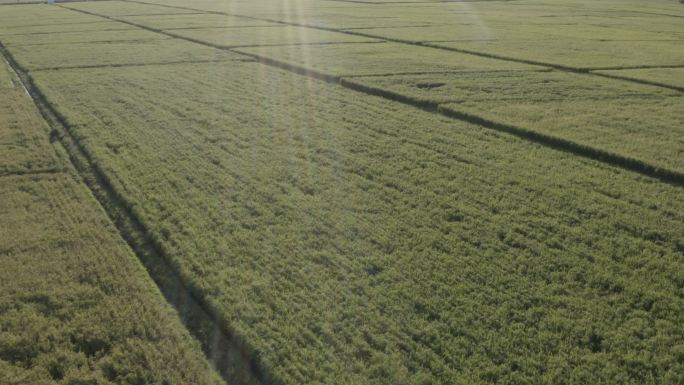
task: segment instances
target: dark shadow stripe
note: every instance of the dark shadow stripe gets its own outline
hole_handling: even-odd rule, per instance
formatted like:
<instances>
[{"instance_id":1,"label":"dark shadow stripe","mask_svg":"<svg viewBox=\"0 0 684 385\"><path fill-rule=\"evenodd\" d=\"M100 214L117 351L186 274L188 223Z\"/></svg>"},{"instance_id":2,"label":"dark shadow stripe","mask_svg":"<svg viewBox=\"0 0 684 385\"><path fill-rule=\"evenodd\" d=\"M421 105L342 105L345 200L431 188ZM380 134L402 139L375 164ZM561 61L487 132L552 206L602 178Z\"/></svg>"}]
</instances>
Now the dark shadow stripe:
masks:
<instances>
[{"instance_id":1,"label":"dark shadow stripe","mask_svg":"<svg viewBox=\"0 0 684 385\"><path fill-rule=\"evenodd\" d=\"M593 75L601 77L619 80L627 80L635 83L660 87L682 92L684 92L684 87L672 85L670 84L653 81L625 76L610 74L595 72Z\"/></svg>"},{"instance_id":2,"label":"dark shadow stripe","mask_svg":"<svg viewBox=\"0 0 684 385\"><path fill-rule=\"evenodd\" d=\"M0 172L0 178L11 177L38 176L45 176L57 174L65 172L64 168L49 168L47 169L23 170Z\"/></svg>"}]
</instances>

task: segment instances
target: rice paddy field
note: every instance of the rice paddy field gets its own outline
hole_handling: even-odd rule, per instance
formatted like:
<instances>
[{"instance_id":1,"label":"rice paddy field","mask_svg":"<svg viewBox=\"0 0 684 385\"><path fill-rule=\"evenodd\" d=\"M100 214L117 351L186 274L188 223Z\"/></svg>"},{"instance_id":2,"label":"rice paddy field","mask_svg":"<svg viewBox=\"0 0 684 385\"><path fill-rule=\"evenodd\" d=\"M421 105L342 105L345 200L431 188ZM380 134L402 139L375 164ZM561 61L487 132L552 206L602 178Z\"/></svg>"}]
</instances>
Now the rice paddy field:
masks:
<instances>
[{"instance_id":1,"label":"rice paddy field","mask_svg":"<svg viewBox=\"0 0 684 385\"><path fill-rule=\"evenodd\" d=\"M455 1L415 0L129 0L69 1L50 5L0 0L0 192L0 384L683 384L684 371L684 4L667 0L508 0Z\"/></svg>"}]
</instances>

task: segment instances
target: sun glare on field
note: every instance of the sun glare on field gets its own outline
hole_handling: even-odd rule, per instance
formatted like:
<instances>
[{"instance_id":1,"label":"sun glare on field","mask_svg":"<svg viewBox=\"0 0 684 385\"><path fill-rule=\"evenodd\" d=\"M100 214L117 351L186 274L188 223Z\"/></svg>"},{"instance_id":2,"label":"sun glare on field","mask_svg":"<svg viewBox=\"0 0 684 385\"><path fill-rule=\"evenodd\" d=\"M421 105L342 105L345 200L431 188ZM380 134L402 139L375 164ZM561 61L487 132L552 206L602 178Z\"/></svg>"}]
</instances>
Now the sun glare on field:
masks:
<instances>
[{"instance_id":1,"label":"sun glare on field","mask_svg":"<svg viewBox=\"0 0 684 385\"><path fill-rule=\"evenodd\" d=\"M684 9L677 0L86 0L54 1L0 0L0 384L172 385L357 384L684 385L684 141Z\"/></svg>"}]
</instances>

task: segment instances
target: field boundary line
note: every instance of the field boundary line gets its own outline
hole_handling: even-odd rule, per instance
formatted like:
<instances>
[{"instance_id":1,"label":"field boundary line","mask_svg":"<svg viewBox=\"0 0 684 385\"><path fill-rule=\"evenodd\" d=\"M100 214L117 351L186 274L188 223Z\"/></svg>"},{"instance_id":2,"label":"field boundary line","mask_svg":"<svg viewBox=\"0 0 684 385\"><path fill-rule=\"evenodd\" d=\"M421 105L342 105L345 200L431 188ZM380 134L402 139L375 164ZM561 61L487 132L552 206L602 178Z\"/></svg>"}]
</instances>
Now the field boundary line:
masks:
<instances>
[{"instance_id":1,"label":"field boundary line","mask_svg":"<svg viewBox=\"0 0 684 385\"><path fill-rule=\"evenodd\" d=\"M304 46L318 46L341 45L371 44L385 44L388 42L377 40L375 41L363 41L351 42L347 41L343 42L323 42L301 43L270 44L258 44L252 45L248 44L244 45L219 45L224 49L253 48L283 47Z\"/></svg>"},{"instance_id":2,"label":"field boundary line","mask_svg":"<svg viewBox=\"0 0 684 385\"><path fill-rule=\"evenodd\" d=\"M207 12L197 10L199 11L198 12L176 13L165 13L143 14L127 14L115 15L118 17L135 17L156 16L169 16L190 15L205 15L206 13ZM108 1L119 1L117 0L105 0Z\"/></svg>"},{"instance_id":3,"label":"field boundary line","mask_svg":"<svg viewBox=\"0 0 684 385\"><path fill-rule=\"evenodd\" d=\"M606 78L620 80L624 80L629 81L635 83L646 85L656 86L673 90L684 92L684 86L677 86L665 83L643 79L635 78L626 76L596 72L592 72L593 75Z\"/></svg>"},{"instance_id":4,"label":"field boundary line","mask_svg":"<svg viewBox=\"0 0 684 385\"><path fill-rule=\"evenodd\" d=\"M17 171L1 172L0 174L0 178L17 177L43 176L53 175L63 173L67 171L63 168L49 168L47 169L25 170L21 171Z\"/></svg>"},{"instance_id":5,"label":"field boundary line","mask_svg":"<svg viewBox=\"0 0 684 385\"><path fill-rule=\"evenodd\" d=\"M358 75L354 74L349 74L339 75L339 77L348 79L355 78L386 77L398 76L423 75L457 74L469 74L476 73L480 74L485 73L507 73L516 72L514 73L530 72L534 73L541 72L551 72L554 70L542 68L544 69L522 70L483 70L461 71L457 70L429 71L416 71L394 72L367 74L362 74Z\"/></svg>"},{"instance_id":6,"label":"field boundary line","mask_svg":"<svg viewBox=\"0 0 684 385\"><path fill-rule=\"evenodd\" d=\"M358 27L342 28L339 30L346 31L362 30L373 29L382 29L405 28L424 28L433 27L446 26L450 25L441 23L439 24L423 24L413 25L391 26L385 26L363 27ZM335 0L328 0L333 1Z\"/></svg>"},{"instance_id":7,"label":"field boundary line","mask_svg":"<svg viewBox=\"0 0 684 385\"><path fill-rule=\"evenodd\" d=\"M146 269L167 301L176 309L182 321L190 333L199 341L208 359L226 382L231 385L248 385L283 384L270 374L269 370L261 365L257 358L259 354L248 342L229 326L227 321L218 310L216 304L206 300L192 280L185 274L156 235L150 232L135 205L128 202L117 186L117 181L110 178L95 155L79 141L65 117L59 113L37 86L28 72L16 62L10 51L0 41L0 53L10 65L50 128L58 133L58 143L64 148L71 164L121 235Z\"/></svg>"},{"instance_id":8,"label":"field boundary line","mask_svg":"<svg viewBox=\"0 0 684 385\"><path fill-rule=\"evenodd\" d=\"M444 0L422 1L393 1L377 2L358 0L325 0L323 1L335 2L356 3L360 4L375 5L384 5L391 4L389 5L404 4L428 4L451 3L466 3L489 2L508 2L519 1L517 0Z\"/></svg>"},{"instance_id":9,"label":"field boundary line","mask_svg":"<svg viewBox=\"0 0 684 385\"><path fill-rule=\"evenodd\" d=\"M684 64L674 64L672 65L644 65L626 66L604 67L596 67L586 68L590 71L615 71L628 70L651 69L671 69L684 68ZM676 41L681 41L680 39Z\"/></svg>"},{"instance_id":10,"label":"field boundary line","mask_svg":"<svg viewBox=\"0 0 684 385\"><path fill-rule=\"evenodd\" d=\"M10 6L25 5L29 5L46 4L46 1L36 0L34 1L25 1L13 3L0 3L0 6ZM116 1L120 1L118 0L57 0L56 3L67 3L90 2L99 2Z\"/></svg>"},{"instance_id":11,"label":"field boundary line","mask_svg":"<svg viewBox=\"0 0 684 385\"><path fill-rule=\"evenodd\" d=\"M179 30L193 30L202 29L207 30L211 29L218 30L227 30L240 29L263 28L280 28L285 27L282 25L246 25L242 26L220 26L198 27L182 27L162 28L166 31Z\"/></svg>"},{"instance_id":12,"label":"field boundary line","mask_svg":"<svg viewBox=\"0 0 684 385\"><path fill-rule=\"evenodd\" d=\"M43 35L49 35L68 34L72 34L94 32L107 32L126 31L133 30L128 28L122 29L114 29L109 28L105 29L94 29L96 30L91 29L72 31L43 32L14 33L6 34L1 35L4 36L22 36Z\"/></svg>"},{"instance_id":13,"label":"field boundary line","mask_svg":"<svg viewBox=\"0 0 684 385\"><path fill-rule=\"evenodd\" d=\"M135 26L139 28L222 50L237 53L254 58L258 62L312 78L339 85L352 90L398 102L454 119L477 125L489 129L505 133L551 148L614 166L660 180L664 182L679 186L684 186L684 173L650 164L641 160L609 151L603 150L567 139L542 133L538 131L494 121L486 118L441 106L438 102L422 101L402 94L365 85L342 77L338 75L332 75L298 65L233 48L229 48L194 38L186 37L155 28L150 27L104 15L63 6L63 8L92 15L97 16ZM138 2L131 0L122 0L129 2Z\"/></svg>"},{"instance_id":14,"label":"field boundary line","mask_svg":"<svg viewBox=\"0 0 684 385\"><path fill-rule=\"evenodd\" d=\"M163 40L169 40L169 38L146 38L142 39L118 40L96 40L84 41L62 42L36 43L22 43L16 44L8 43L7 46L11 48L14 47L23 47L46 46L54 46L65 45L82 44L86 45L95 44L105 44L128 43L140 43L156 41Z\"/></svg>"},{"instance_id":15,"label":"field boundary line","mask_svg":"<svg viewBox=\"0 0 684 385\"><path fill-rule=\"evenodd\" d=\"M245 62L251 62L255 60L246 58L244 59L210 60L186 61L154 62L150 63L133 63L90 65L74 66L52 67L43 67L27 70L27 72L55 71L62 70L87 69L110 68L133 67L158 66L169 65L194 64L207 64L238 61Z\"/></svg>"},{"instance_id":16,"label":"field boundary line","mask_svg":"<svg viewBox=\"0 0 684 385\"><path fill-rule=\"evenodd\" d=\"M17 25L3 27L3 28L8 30L25 28L42 27L60 26L67 25L74 25L74 23L67 23L62 22L58 23L37 24L27 25L21 25L17 26ZM107 23L104 21L91 21L87 22L82 22L76 23L77 25L94 24L103 23ZM112 0L107 0L110 1Z\"/></svg>"},{"instance_id":17,"label":"field boundary line","mask_svg":"<svg viewBox=\"0 0 684 385\"><path fill-rule=\"evenodd\" d=\"M0 3L0 7L3 6L11 6L30 5L45 4L46 2L47 1L42 1L37 0L33 1L24 1L12 3ZM78 2L89 1L87 0L64 0L59 3L63 3L71 1L72 2ZM111 0L98 0L101 1L113 1ZM91 0L94 1L99 1L97 0Z\"/></svg>"},{"instance_id":18,"label":"field boundary line","mask_svg":"<svg viewBox=\"0 0 684 385\"><path fill-rule=\"evenodd\" d=\"M526 59L515 58L503 55L493 54L477 51L459 48L447 47L436 44L432 44L428 42L414 41L403 39L391 38L350 30L290 22L274 19L257 17L218 11L213 11L181 6L176 6L138 0L120 0L126 2L181 9L235 17L269 22L300 27L339 33L384 40L390 42L408 45L430 48L482 57L492 59L550 68L561 71L582 74L592 76L601 76L601 74L594 73L588 68L570 66ZM666 86L659 84L649 84L649 85L671 89L682 92L684 91L681 87ZM617 80L642 84L631 79L613 79Z\"/></svg>"}]
</instances>

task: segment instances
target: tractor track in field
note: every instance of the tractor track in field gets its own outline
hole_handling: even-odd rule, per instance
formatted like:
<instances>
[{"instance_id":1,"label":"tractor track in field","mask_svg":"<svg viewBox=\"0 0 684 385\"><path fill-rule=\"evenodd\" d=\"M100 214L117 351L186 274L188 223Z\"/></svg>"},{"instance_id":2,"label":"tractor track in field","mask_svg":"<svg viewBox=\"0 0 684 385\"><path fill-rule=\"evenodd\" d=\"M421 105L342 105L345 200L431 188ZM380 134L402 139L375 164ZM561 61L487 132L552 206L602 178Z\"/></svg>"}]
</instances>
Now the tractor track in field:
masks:
<instances>
[{"instance_id":1,"label":"tractor track in field","mask_svg":"<svg viewBox=\"0 0 684 385\"><path fill-rule=\"evenodd\" d=\"M129 246L144 266L166 299L177 311L183 323L191 334L199 341L206 356L226 383L233 385L250 385L281 384L256 358L258 354L244 339L228 326L228 322L220 314L212 303L207 302L192 282L184 276L162 243L149 231L135 209L118 191L116 184L101 167L95 157L73 134L72 129L65 118L52 106L25 69L16 62L10 51L0 41L0 53L16 74L25 90L29 95L56 138L52 145L59 144L65 151L74 170L81 178Z\"/></svg>"},{"instance_id":2,"label":"tractor track in field","mask_svg":"<svg viewBox=\"0 0 684 385\"><path fill-rule=\"evenodd\" d=\"M684 173L656 166L644 161L579 143L568 139L546 134L530 129L495 121L476 115L440 106L439 102L423 101L395 92L359 83L341 76L328 74L320 71L307 68L298 65L229 47L204 41L199 39L187 37L163 30L116 18L66 6L60 6L66 9L134 26L138 28L198 44L243 55L254 59L260 63L333 84L337 84L352 90L394 101L457 120L477 125L489 129L509 134L525 140L557 150L569 153L651 177L676 186L684 186ZM130 0L123 0L131 3L154 4Z\"/></svg>"}]
</instances>

